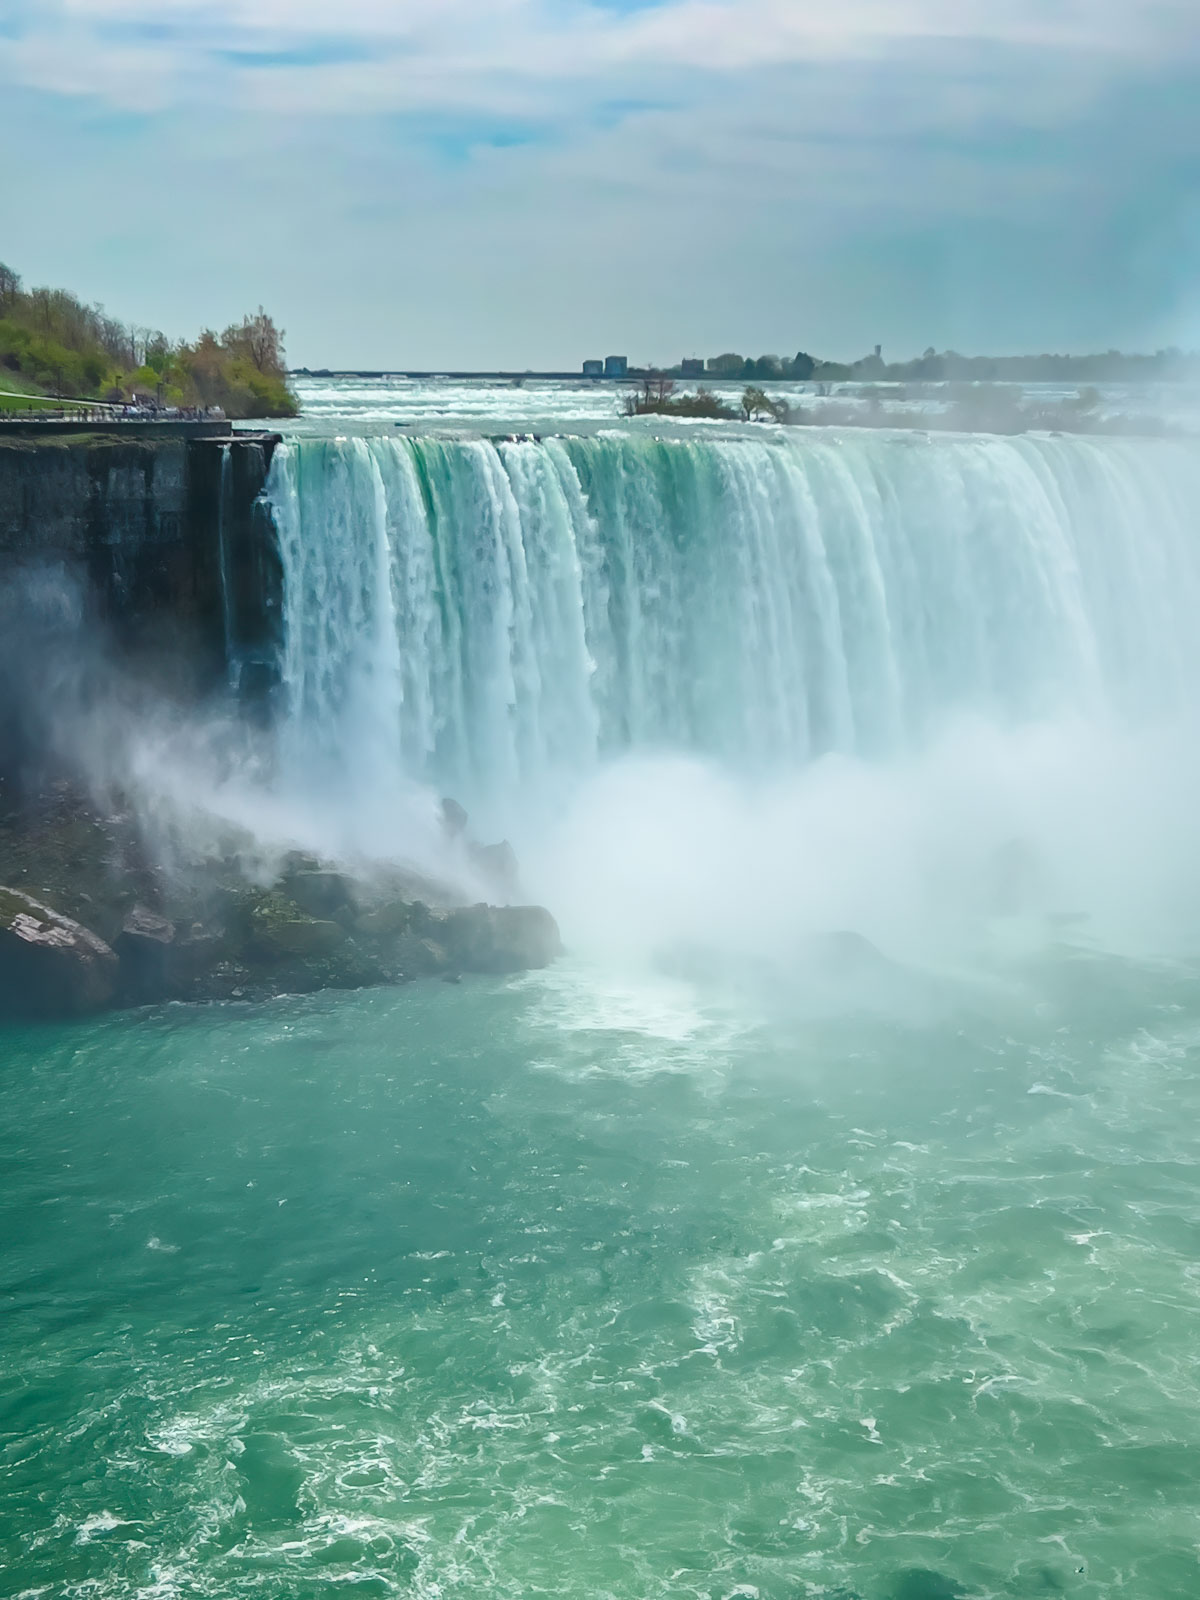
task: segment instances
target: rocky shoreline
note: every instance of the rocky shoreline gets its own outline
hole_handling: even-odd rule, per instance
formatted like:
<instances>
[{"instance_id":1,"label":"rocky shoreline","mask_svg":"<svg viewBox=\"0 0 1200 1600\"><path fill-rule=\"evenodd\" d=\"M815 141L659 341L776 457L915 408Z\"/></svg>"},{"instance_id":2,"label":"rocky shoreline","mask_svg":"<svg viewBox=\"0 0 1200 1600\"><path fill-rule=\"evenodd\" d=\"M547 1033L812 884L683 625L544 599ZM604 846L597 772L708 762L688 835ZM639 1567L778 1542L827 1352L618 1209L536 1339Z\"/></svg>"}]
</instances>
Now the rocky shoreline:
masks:
<instances>
[{"instance_id":1,"label":"rocky shoreline","mask_svg":"<svg viewBox=\"0 0 1200 1600\"><path fill-rule=\"evenodd\" d=\"M546 966L562 951L558 929L549 911L533 905L471 903L452 887L390 862L353 874L311 855L291 851L265 877L261 862L233 852L168 871L155 864L134 814L119 805L100 806L61 784L30 805L0 819L0 1018L55 1018L168 1001L262 1000L280 994L356 988L436 977L452 981L467 973L506 974ZM508 846L469 846L482 872L492 874L499 892L512 885L514 864ZM466 828L463 813L449 801L444 813L452 833Z\"/></svg>"}]
</instances>

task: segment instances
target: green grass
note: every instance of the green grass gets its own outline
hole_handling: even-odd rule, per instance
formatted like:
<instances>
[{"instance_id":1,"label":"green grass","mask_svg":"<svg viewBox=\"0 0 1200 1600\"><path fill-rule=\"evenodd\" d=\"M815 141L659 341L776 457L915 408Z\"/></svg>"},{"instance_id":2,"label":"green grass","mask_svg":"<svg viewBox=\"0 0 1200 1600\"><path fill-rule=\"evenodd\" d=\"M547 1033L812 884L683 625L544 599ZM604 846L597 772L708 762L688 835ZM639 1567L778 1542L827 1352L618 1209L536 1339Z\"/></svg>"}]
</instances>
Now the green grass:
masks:
<instances>
[{"instance_id":1,"label":"green grass","mask_svg":"<svg viewBox=\"0 0 1200 1600\"><path fill-rule=\"evenodd\" d=\"M55 410L69 407L80 402L63 401L38 392L37 386L22 374L0 371L0 414L24 411L29 409L40 410Z\"/></svg>"}]
</instances>

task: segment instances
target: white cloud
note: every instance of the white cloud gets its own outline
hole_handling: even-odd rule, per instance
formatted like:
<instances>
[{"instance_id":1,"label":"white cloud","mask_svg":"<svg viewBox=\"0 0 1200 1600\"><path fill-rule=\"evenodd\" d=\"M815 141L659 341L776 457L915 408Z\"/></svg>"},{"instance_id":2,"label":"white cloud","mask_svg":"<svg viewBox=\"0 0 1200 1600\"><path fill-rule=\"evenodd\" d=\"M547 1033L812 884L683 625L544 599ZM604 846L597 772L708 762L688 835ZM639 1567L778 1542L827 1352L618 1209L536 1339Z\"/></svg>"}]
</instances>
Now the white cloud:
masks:
<instances>
[{"instance_id":1,"label":"white cloud","mask_svg":"<svg viewBox=\"0 0 1200 1600\"><path fill-rule=\"evenodd\" d=\"M254 104L312 112L484 108L506 115L545 115L566 111L581 92L598 97L677 82L693 74L730 76L791 65L885 56L899 47L975 44L1062 52L1090 62L1094 70L1198 49L1192 0L840 0L674 0L628 11L570 0L344 0L335 8L319 0L25 0L12 38L0 38L0 78L64 94L100 96L121 105L136 105L140 96ZM254 63L263 52L276 59L268 71Z\"/></svg>"},{"instance_id":2,"label":"white cloud","mask_svg":"<svg viewBox=\"0 0 1200 1600\"><path fill-rule=\"evenodd\" d=\"M564 0L109 0L9 0L0 29L0 148L30 148L31 158L0 167L4 254L31 277L71 282L125 314L182 333L265 300L291 329L293 356L317 364L556 364L609 345L653 359L733 345L755 351L799 344L850 356L881 337L888 345L1058 343L1157 338L1177 301L1180 272L1166 262L1200 121L1192 0L676 0L628 11ZM1142 229L1147 243L1131 269L1130 229Z\"/></svg>"}]
</instances>

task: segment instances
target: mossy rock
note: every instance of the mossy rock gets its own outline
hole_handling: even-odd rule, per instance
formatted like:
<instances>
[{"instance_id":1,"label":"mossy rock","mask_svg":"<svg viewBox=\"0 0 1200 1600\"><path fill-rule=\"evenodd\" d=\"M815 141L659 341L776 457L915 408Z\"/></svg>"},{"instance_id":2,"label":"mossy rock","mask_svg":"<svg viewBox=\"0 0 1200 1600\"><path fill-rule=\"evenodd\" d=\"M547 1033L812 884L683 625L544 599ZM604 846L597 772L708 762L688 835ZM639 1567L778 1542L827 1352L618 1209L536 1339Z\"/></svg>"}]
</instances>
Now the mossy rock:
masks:
<instances>
[{"instance_id":1,"label":"mossy rock","mask_svg":"<svg viewBox=\"0 0 1200 1600\"><path fill-rule=\"evenodd\" d=\"M372 907L358 915L354 923L354 933L369 939L383 939L407 931L413 921L415 906L413 902L405 900L392 900Z\"/></svg>"},{"instance_id":2,"label":"mossy rock","mask_svg":"<svg viewBox=\"0 0 1200 1600\"><path fill-rule=\"evenodd\" d=\"M431 936L446 946L453 964L465 971L504 974L546 967L563 951L557 923L547 909L537 906L514 906L494 907L480 904L439 914L437 931L431 930Z\"/></svg>"},{"instance_id":3,"label":"mossy rock","mask_svg":"<svg viewBox=\"0 0 1200 1600\"><path fill-rule=\"evenodd\" d=\"M345 929L337 922L311 916L291 899L274 892L262 896L250 912L250 929L252 944L256 951L275 957L324 957L336 952L346 939Z\"/></svg>"},{"instance_id":4,"label":"mossy rock","mask_svg":"<svg viewBox=\"0 0 1200 1600\"><path fill-rule=\"evenodd\" d=\"M333 918L351 909L353 897L353 882L344 875L330 869L306 868L288 873L281 886L282 892L306 914L319 919Z\"/></svg>"}]
</instances>

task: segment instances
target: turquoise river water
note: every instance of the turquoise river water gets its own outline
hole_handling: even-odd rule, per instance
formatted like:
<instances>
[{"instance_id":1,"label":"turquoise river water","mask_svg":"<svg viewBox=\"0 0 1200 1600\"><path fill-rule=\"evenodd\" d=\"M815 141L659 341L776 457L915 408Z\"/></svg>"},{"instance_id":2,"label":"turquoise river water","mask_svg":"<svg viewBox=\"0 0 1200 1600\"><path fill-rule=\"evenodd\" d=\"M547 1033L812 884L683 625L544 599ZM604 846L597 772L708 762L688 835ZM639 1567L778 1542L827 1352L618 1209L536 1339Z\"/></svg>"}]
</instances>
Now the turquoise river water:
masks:
<instances>
[{"instance_id":1,"label":"turquoise river water","mask_svg":"<svg viewBox=\"0 0 1200 1600\"><path fill-rule=\"evenodd\" d=\"M1200 1104L1200 984L1187 978L1067 961L1046 979L1040 1018L950 1019L925 1027L840 1020L783 1024L699 1009L684 989L605 987L570 965L539 978L277 1002L263 1008L172 1010L7 1038L4 1155L3 1565L5 1593L119 1596L595 1595L931 1600L967 1596L1181 1596L1195 1592Z\"/></svg>"}]
</instances>

